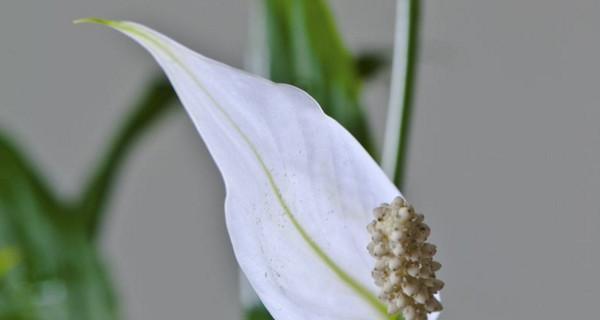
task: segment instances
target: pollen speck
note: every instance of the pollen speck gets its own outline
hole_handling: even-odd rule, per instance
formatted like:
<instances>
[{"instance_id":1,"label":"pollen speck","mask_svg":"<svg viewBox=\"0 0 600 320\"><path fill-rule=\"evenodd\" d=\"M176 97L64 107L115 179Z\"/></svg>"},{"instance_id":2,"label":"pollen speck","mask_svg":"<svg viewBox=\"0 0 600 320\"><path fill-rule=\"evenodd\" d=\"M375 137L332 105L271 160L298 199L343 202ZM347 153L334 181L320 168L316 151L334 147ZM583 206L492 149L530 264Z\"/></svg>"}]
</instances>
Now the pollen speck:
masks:
<instances>
[{"instance_id":1,"label":"pollen speck","mask_svg":"<svg viewBox=\"0 0 600 320\"><path fill-rule=\"evenodd\" d=\"M426 242L431 230L423 221L425 216L416 213L413 207L399 196L390 204L384 204L373 210L374 220L366 227L372 238L367 248L376 261L372 275L376 284L380 289L379 299L386 303L389 314L402 314L406 320L427 320L427 313L439 311L443 308L440 302L434 295L443 287L444 283L436 277L435 272L441 268L441 264L432 259L437 250L434 245Z\"/></svg>"}]
</instances>

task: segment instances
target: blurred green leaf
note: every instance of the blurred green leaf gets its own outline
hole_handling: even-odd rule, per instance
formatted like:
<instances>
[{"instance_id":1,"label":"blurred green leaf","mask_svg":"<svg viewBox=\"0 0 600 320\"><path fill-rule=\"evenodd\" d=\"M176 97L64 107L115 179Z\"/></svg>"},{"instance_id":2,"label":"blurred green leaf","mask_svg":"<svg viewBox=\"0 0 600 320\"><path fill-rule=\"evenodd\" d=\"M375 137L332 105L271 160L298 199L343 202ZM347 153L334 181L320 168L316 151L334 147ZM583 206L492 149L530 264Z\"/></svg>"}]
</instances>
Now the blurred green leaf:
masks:
<instances>
[{"instance_id":1,"label":"blurred green leaf","mask_svg":"<svg viewBox=\"0 0 600 320\"><path fill-rule=\"evenodd\" d=\"M0 319L114 319L115 311L112 291L104 275L104 269L98 260L96 251L83 232L83 227L79 229L73 214L60 205L32 165L4 135L0 135L0 247L9 247L19 251L22 261L4 276L0 284Z\"/></svg>"},{"instance_id":2,"label":"blurred green leaf","mask_svg":"<svg viewBox=\"0 0 600 320\"><path fill-rule=\"evenodd\" d=\"M361 79L354 59L345 47L336 27L334 19L325 0L264 0L269 57L269 76L274 81L292 84L305 90L321 104L325 112L337 120L352 133L371 154L376 155L367 124L367 120L360 104Z\"/></svg>"},{"instance_id":3,"label":"blurred green leaf","mask_svg":"<svg viewBox=\"0 0 600 320\"><path fill-rule=\"evenodd\" d=\"M10 248L0 252L0 288L0 319L110 320L119 318L117 301L108 275L95 240L105 207L120 167L131 148L144 132L164 114L174 100L175 95L166 80L162 77L153 81L117 134L82 195L75 203L57 198L33 165L4 134L0 134L0 248ZM18 251L20 259L18 264L14 265L14 257L10 250Z\"/></svg>"},{"instance_id":4,"label":"blurred green leaf","mask_svg":"<svg viewBox=\"0 0 600 320\"><path fill-rule=\"evenodd\" d=\"M245 314L245 320L273 320L273 319L267 310L262 304L259 304L252 307L252 309L247 310Z\"/></svg>"},{"instance_id":5,"label":"blurred green leaf","mask_svg":"<svg viewBox=\"0 0 600 320\"><path fill-rule=\"evenodd\" d=\"M19 263L20 257L18 250L14 247L7 246L0 248L0 282L4 276L14 268Z\"/></svg>"},{"instance_id":6,"label":"blurred green leaf","mask_svg":"<svg viewBox=\"0 0 600 320\"><path fill-rule=\"evenodd\" d=\"M121 167L133 146L148 129L169 110L174 110L173 104L176 100L176 96L168 81L161 75L150 82L146 90L131 112L115 135L106 153L99 163L95 171L93 171L78 200L76 210L85 217L88 230L91 237L95 237L103 220L102 216L105 210L111 192Z\"/></svg>"}]
</instances>

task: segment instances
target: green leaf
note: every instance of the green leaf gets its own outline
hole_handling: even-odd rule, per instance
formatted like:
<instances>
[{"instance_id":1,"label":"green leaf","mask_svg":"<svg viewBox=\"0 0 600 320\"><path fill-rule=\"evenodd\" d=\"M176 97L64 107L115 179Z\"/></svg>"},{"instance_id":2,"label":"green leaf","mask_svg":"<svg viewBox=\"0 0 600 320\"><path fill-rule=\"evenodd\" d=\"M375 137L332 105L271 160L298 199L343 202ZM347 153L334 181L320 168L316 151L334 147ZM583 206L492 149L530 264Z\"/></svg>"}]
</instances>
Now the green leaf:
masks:
<instances>
[{"instance_id":1,"label":"green leaf","mask_svg":"<svg viewBox=\"0 0 600 320\"><path fill-rule=\"evenodd\" d=\"M76 216L59 203L33 166L5 136L0 134L0 235L0 247L18 250L20 257L20 263L12 268L4 277L0 283L0 319L115 319L116 309L111 288L106 280L103 267L97 257L96 248L88 241L82 227L78 227Z\"/></svg>"},{"instance_id":2,"label":"green leaf","mask_svg":"<svg viewBox=\"0 0 600 320\"><path fill-rule=\"evenodd\" d=\"M18 250L14 247L5 246L7 247L0 248L0 282L3 277L15 267L17 266L20 260L20 256Z\"/></svg>"},{"instance_id":3,"label":"green leaf","mask_svg":"<svg viewBox=\"0 0 600 320\"><path fill-rule=\"evenodd\" d=\"M121 165L134 144L147 129L161 117L174 99L174 92L162 77L153 81L117 134L100 164L90 180L81 198L73 205L56 197L32 164L5 135L0 134L0 249L19 251L19 264L15 265L12 251L0 251L0 315L0 319L68 319L105 320L118 319L118 306L113 288L95 241L105 207Z\"/></svg>"},{"instance_id":4,"label":"green leaf","mask_svg":"<svg viewBox=\"0 0 600 320\"><path fill-rule=\"evenodd\" d=\"M247 320L273 320L272 316L271 316L267 310L262 304L257 304L259 305L256 305L250 309L245 311L245 314L244 319Z\"/></svg>"},{"instance_id":5,"label":"green leaf","mask_svg":"<svg viewBox=\"0 0 600 320\"><path fill-rule=\"evenodd\" d=\"M17 149L6 136L0 133L0 157L1 161L0 170L0 222L0 247L7 246L15 246L23 255L24 263L33 262L32 268L37 268L36 272L44 273L54 269L54 243L48 239L53 238L54 228L65 220L55 196L51 192L35 168ZM35 257L35 262L27 258L31 255Z\"/></svg>"},{"instance_id":6,"label":"green leaf","mask_svg":"<svg viewBox=\"0 0 600 320\"><path fill-rule=\"evenodd\" d=\"M291 84L302 88L318 101L328 115L333 117L351 132L371 154L375 154L365 115L360 104L361 80L355 61L344 45L336 27L334 19L325 0L265 0L269 54L269 75L272 80Z\"/></svg>"},{"instance_id":7,"label":"green leaf","mask_svg":"<svg viewBox=\"0 0 600 320\"><path fill-rule=\"evenodd\" d=\"M103 220L102 218L112 190L121 167L135 144L145 132L171 109L176 99L175 93L166 79L161 75L150 82L141 98L136 104L131 112L115 135L107 151L90 177L81 194L76 205L76 210L85 218L88 231L92 239L96 236Z\"/></svg>"}]
</instances>

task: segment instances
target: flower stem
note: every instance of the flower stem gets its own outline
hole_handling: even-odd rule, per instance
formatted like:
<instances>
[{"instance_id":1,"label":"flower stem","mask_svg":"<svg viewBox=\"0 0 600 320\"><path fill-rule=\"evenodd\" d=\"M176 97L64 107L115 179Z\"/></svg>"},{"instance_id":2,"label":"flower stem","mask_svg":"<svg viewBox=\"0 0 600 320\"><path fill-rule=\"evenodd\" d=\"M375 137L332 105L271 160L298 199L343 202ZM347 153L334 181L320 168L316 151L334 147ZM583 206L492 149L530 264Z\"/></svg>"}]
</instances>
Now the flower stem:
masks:
<instances>
[{"instance_id":1,"label":"flower stem","mask_svg":"<svg viewBox=\"0 0 600 320\"><path fill-rule=\"evenodd\" d=\"M416 76L416 67L418 55L418 43L420 20L420 0L398 0L397 5L394 53L389 103L381 164L384 170L400 189L405 180L411 117L414 99Z\"/></svg>"}]
</instances>

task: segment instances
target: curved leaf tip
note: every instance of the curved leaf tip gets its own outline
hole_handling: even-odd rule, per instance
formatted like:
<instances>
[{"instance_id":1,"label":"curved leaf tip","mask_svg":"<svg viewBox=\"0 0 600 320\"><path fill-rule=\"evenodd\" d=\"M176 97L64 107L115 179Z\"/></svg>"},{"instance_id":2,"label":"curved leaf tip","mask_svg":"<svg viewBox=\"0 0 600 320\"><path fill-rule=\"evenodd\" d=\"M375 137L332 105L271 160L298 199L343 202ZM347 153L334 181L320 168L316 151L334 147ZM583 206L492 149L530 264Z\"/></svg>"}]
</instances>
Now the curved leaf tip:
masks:
<instances>
[{"instance_id":1,"label":"curved leaf tip","mask_svg":"<svg viewBox=\"0 0 600 320\"><path fill-rule=\"evenodd\" d=\"M120 21L110 20L94 17L86 17L88 18L83 18L74 20L72 24L81 24L86 23L93 24L97 24L109 26L113 26L117 25L121 22Z\"/></svg>"}]
</instances>

